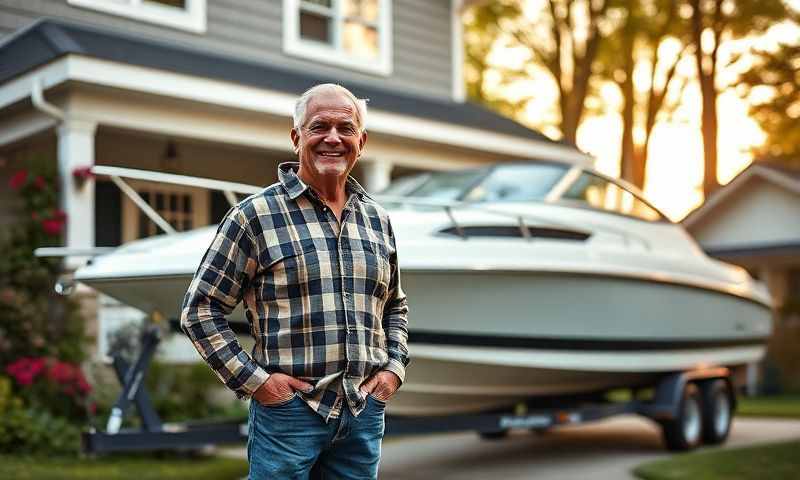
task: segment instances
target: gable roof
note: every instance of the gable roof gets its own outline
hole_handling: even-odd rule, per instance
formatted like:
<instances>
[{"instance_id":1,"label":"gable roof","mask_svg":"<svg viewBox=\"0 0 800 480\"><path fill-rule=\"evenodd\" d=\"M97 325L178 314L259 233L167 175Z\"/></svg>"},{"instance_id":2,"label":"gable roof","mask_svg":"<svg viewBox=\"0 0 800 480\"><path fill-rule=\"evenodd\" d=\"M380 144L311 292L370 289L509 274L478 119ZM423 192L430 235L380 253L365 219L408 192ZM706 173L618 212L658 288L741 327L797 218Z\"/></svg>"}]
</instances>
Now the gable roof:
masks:
<instances>
[{"instance_id":1,"label":"gable roof","mask_svg":"<svg viewBox=\"0 0 800 480\"><path fill-rule=\"evenodd\" d=\"M0 45L0 84L65 55L78 54L105 60L225 81L298 95L315 84L329 82L342 84L359 97L369 99L369 106L380 110L498 133L529 140L578 149L573 144L563 141L555 141L538 132L476 104L418 96L335 78L288 69L267 63L255 62L167 43L157 40L125 34L103 28L59 20L44 18L14 34Z\"/></svg>"},{"instance_id":2,"label":"gable roof","mask_svg":"<svg viewBox=\"0 0 800 480\"><path fill-rule=\"evenodd\" d=\"M731 197L746 184L756 179L760 179L775 184L800 196L800 170L789 166L768 161L754 161L727 184L716 191L699 207L688 214L681 222L686 229L691 229Z\"/></svg>"}]
</instances>

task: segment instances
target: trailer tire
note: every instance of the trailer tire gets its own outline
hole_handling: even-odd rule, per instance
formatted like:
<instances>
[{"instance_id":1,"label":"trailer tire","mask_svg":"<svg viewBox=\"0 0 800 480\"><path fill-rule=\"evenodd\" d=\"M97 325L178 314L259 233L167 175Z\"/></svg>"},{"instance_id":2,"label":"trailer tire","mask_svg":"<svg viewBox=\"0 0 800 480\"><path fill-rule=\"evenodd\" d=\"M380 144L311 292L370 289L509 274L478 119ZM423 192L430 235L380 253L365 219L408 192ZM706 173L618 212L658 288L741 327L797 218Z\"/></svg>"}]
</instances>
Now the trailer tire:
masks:
<instances>
[{"instance_id":1,"label":"trailer tire","mask_svg":"<svg viewBox=\"0 0 800 480\"><path fill-rule=\"evenodd\" d=\"M702 436L703 413L701 392L695 383L687 383L683 389L678 408L677 416L672 419L661 421L663 438L667 449L671 451L685 451L693 449L701 444Z\"/></svg>"},{"instance_id":2,"label":"trailer tire","mask_svg":"<svg viewBox=\"0 0 800 480\"><path fill-rule=\"evenodd\" d=\"M710 445L717 445L725 442L730 432L730 428L733 416L733 393L727 381L720 379L715 379L701 384L703 419L703 442Z\"/></svg>"}]
</instances>

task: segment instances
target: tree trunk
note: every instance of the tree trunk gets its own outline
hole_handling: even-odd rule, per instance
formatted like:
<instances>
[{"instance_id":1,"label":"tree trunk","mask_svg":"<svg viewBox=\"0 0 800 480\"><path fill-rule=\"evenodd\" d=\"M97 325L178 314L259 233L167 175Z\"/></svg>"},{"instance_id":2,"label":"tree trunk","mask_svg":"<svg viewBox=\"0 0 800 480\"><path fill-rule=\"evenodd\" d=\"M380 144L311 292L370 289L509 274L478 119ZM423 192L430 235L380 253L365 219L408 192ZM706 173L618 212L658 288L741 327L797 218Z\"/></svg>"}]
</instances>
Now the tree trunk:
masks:
<instances>
[{"instance_id":1,"label":"tree trunk","mask_svg":"<svg viewBox=\"0 0 800 480\"><path fill-rule=\"evenodd\" d=\"M717 144L718 132L716 102L717 93L713 83L713 78L705 78L701 77L701 83L703 103L702 114L702 130L704 157L704 171L703 188L704 198L707 198L720 187L717 178L717 172L718 158Z\"/></svg>"},{"instance_id":2,"label":"tree trunk","mask_svg":"<svg viewBox=\"0 0 800 480\"><path fill-rule=\"evenodd\" d=\"M623 130L621 142L620 175L624 180L634 183L636 164L634 138L633 139L635 96L633 78L634 63L635 63L633 50L634 42L634 33L629 29L630 21L626 22L621 55L625 55L623 67L624 79L620 86L623 97L623 106L622 110Z\"/></svg>"},{"instance_id":3,"label":"tree trunk","mask_svg":"<svg viewBox=\"0 0 800 480\"><path fill-rule=\"evenodd\" d=\"M703 19L703 13L700 6L700 0L691 0L692 14L691 22L693 42L695 46L695 55L697 74L701 88L702 100L702 119L701 126L703 142L704 160L704 169L703 192L706 199L719 187L717 180L717 120L716 101L717 93L715 84L716 60L716 52L719 44L714 44L714 51L709 55L703 52L701 40L704 28ZM715 17L721 7L719 0L715 5L716 10ZM715 35L717 42L720 35Z\"/></svg>"}]
</instances>

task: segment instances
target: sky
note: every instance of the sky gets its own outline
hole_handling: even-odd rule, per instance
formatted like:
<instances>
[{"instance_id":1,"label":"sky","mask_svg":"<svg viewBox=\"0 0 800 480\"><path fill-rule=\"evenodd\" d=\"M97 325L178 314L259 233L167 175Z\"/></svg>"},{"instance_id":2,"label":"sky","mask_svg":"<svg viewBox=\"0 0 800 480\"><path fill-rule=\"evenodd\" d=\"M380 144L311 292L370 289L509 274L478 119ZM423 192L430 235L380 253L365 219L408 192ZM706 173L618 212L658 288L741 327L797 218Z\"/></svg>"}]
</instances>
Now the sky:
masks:
<instances>
[{"instance_id":1,"label":"sky","mask_svg":"<svg viewBox=\"0 0 800 480\"><path fill-rule=\"evenodd\" d=\"M703 148L701 132L701 98L699 86L694 79L694 58L688 54L679 64L678 74L690 79L680 96L675 91L672 98L679 99L677 108L668 120L662 121L655 126L651 139L646 183L644 191L646 198L673 220L678 221L702 202L702 166ZM765 135L756 122L748 116L748 104L735 90L736 68L720 71L718 85L732 86L720 93L717 104L719 129L718 146L718 180L723 184L727 183L752 161L751 148L763 143ZM601 88L602 103L585 117L577 136L578 147L595 158L595 167L602 172L614 176L619 176L620 141L622 133L622 120L619 114L622 97L617 88L609 83ZM499 90L500 95L514 99L532 91L537 93L523 112L524 122L535 126L554 139L560 136L555 125L558 115L554 108L557 98L556 86L545 71L535 72L530 80ZM721 44L719 55L723 63L733 54L746 51L751 47L774 48L778 41L797 41L799 33L790 25L776 25L762 38L749 38ZM524 50L498 48L493 52L492 63L513 66L522 62L527 54ZM634 83L642 85L649 74L645 67L634 72ZM677 46L669 44L662 45L664 55L677 54ZM500 77L488 77L489 87L499 84ZM746 55L738 65L745 67L748 61ZM800 10L800 0L793 0L792 5Z\"/></svg>"}]
</instances>

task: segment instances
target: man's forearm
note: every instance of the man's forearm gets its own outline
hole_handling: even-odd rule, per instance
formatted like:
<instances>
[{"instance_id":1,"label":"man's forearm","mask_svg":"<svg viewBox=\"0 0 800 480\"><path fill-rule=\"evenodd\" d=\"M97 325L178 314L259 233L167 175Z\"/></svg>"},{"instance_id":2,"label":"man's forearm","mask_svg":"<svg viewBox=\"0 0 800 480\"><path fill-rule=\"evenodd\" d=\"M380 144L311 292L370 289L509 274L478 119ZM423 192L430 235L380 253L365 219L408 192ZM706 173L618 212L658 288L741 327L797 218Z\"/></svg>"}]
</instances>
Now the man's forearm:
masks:
<instances>
[{"instance_id":1,"label":"man's forearm","mask_svg":"<svg viewBox=\"0 0 800 480\"><path fill-rule=\"evenodd\" d=\"M400 379L402 383L405 379L405 369L409 362L409 354L407 345L408 341L408 308L406 299L403 295L390 304L385 311L383 320L384 330L387 340L387 351L390 362L383 368L396 374Z\"/></svg>"},{"instance_id":2,"label":"man's forearm","mask_svg":"<svg viewBox=\"0 0 800 480\"><path fill-rule=\"evenodd\" d=\"M181 316L181 329L189 338L203 359L211 368L220 380L236 394L237 398L244 400L249 398L268 378L269 374L253 360L249 354L243 350L235 335L221 311L217 311L209 306L212 301L194 298L199 294L189 291L187 295L187 300Z\"/></svg>"}]
</instances>

